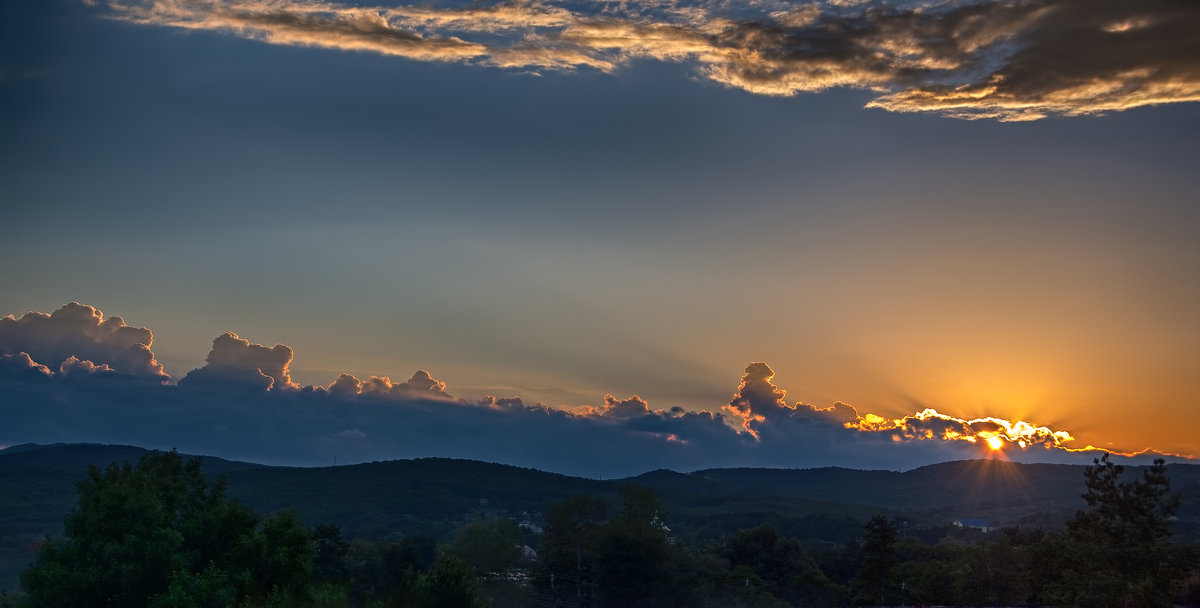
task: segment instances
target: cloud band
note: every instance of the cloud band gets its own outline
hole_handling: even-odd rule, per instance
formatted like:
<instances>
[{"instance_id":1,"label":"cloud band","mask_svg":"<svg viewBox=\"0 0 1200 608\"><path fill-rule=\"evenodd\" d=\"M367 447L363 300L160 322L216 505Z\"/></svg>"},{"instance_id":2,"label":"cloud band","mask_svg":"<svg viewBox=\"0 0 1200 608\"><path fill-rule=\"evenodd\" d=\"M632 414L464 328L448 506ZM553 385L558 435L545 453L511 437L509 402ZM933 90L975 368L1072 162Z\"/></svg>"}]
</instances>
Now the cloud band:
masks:
<instances>
[{"instance_id":1,"label":"cloud band","mask_svg":"<svg viewBox=\"0 0 1200 608\"><path fill-rule=\"evenodd\" d=\"M653 60L685 65L702 78L755 94L787 96L845 86L875 93L866 106L896 112L930 112L954 118L1029 121L1057 115L1093 115L1151 105L1200 101L1200 5L1191 0L931 0L927 2L817 1L797 4L775 0L759 0L737 5L669 0L593 4L530 0L464 7L352 6L330 2L287 0L109 0L106 16L137 24L222 32L267 43L376 53L420 61L456 62L532 71L590 68L610 72L634 60Z\"/></svg>"}]
</instances>

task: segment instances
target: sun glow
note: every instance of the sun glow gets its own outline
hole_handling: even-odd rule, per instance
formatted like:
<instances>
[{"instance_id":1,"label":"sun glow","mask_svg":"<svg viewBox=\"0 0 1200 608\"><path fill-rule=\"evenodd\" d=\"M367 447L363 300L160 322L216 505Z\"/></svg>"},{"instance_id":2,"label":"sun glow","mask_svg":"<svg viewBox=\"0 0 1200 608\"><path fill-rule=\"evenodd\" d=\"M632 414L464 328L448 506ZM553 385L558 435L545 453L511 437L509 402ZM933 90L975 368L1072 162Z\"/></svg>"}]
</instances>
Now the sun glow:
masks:
<instances>
[{"instance_id":1,"label":"sun glow","mask_svg":"<svg viewBox=\"0 0 1200 608\"><path fill-rule=\"evenodd\" d=\"M1019 420L1014 422L1000 418L992 417L965 419L943 414L932 408L927 408L921 412L898 419L889 419L872 414L859 415L857 419L844 423L844 427L870 432L888 432L897 433L907 439L926 440L965 441L973 443L984 440L992 450L999 450L1010 444L1020 446L1021 450L1036 446L1079 452L1097 450L1092 445L1076 448L1067 446L1076 439L1067 431L1058 431Z\"/></svg>"}]
</instances>

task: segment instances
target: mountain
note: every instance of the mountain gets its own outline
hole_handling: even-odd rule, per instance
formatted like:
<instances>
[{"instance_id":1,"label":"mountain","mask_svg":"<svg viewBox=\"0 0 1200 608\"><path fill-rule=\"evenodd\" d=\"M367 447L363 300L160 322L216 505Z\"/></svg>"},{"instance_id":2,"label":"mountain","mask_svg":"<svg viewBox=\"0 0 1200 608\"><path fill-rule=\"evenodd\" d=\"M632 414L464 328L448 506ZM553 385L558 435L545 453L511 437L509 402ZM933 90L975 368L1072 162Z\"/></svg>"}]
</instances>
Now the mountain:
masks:
<instances>
[{"instance_id":1,"label":"mountain","mask_svg":"<svg viewBox=\"0 0 1200 608\"><path fill-rule=\"evenodd\" d=\"M949 462L906 471L867 471L839 468L797 469L710 469L688 473L660 470L621 480L594 480L505 465L465 460L431 458L312 468L266 466L201 456L203 471L211 478L225 477L230 497L261 513L294 508L308 524L336 523L348 538L375 538L429 535L442 540L473 517L491 515L538 518L548 505L576 492L615 498L624 484L633 483L653 488L663 501L674 534L685 539L711 538L769 522L782 533L813 543L844 543L859 537L864 522L877 513L906 520L906 531L936 543L957 518L988 519L993 525L1060 526L1082 505L1083 465L1016 464L998 460ZM75 483L86 476L87 467L137 461L147 450L132 446L66 444L45 446L23 445L0 450L0 589L16 589L19 574L45 536L61 534L63 517L77 502ZM1200 530L1200 465L1173 464L1168 467L1173 486L1183 497L1178 527L1193 534Z\"/></svg>"}]
</instances>

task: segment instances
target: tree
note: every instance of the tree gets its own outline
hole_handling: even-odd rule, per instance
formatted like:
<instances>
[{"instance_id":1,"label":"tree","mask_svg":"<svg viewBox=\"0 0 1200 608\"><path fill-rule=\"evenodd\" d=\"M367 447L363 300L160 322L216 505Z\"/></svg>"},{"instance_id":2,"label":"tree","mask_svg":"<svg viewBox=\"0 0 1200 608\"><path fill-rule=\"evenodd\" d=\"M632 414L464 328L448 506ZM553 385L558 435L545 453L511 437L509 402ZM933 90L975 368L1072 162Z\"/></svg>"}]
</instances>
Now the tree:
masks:
<instances>
[{"instance_id":1,"label":"tree","mask_svg":"<svg viewBox=\"0 0 1200 608\"><path fill-rule=\"evenodd\" d=\"M885 591L895 559L895 546L898 534L896 529L887 518L881 515L875 515L865 526L865 533L863 538L862 555L858 578L865 601L882 604Z\"/></svg>"},{"instance_id":2,"label":"tree","mask_svg":"<svg viewBox=\"0 0 1200 608\"><path fill-rule=\"evenodd\" d=\"M324 583L345 583L348 574L346 561L349 545L342 537L340 526L333 524L319 524L314 528L315 551L313 559L313 575L314 581Z\"/></svg>"},{"instance_id":3,"label":"tree","mask_svg":"<svg viewBox=\"0 0 1200 608\"><path fill-rule=\"evenodd\" d=\"M78 484L79 504L64 518L65 537L47 541L21 579L31 606L224 606L246 602L251 604L303 593L311 571L312 542L294 514L287 513L271 516L262 521L246 508L225 499L224 481L209 484L202 474L199 459L186 462L174 451L146 453L136 466L111 464L104 472L89 466L88 476Z\"/></svg>"},{"instance_id":4,"label":"tree","mask_svg":"<svg viewBox=\"0 0 1200 608\"><path fill-rule=\"evenodd\" d=\"M420 599L412 605L422 608L483 608L486 604L477 581L466 564L450 556L439 556L431 571L419 579Z\"/></svg>"},{"instance_id":5,"label":"tree","mask_svg":"<svg viewBox=\"0 0 1200 608\"><path fill-rule=\"evenodd\" d=\"M1107 452L1085 471L1086 490L1082 496L1089 508L1079 511L1068 524L1069 562L1078 566L1077 570L1068 571L1066 600L1080 605L1141 606L1170 606L1170 582L1178 574L1172 565L1169 522L1179 503L1178 496L1171 491L1164 460L1155 458L1154 465L1143 471L1142 480L1123 480L1124 467L1111 462Z\"/></svg>"},{"instance_id":6,"label":"tree","mask_svg":"<svg viewBox=\"0 0 1200 608\"><path fill-rule=\"evenodd\" d=\"M546 602L552 605L589 606L594 603L599 532L607 514L608 505L606 501L592 496L577 494L550 505L545 514L545 524L539 556L539 566L536 582L543 592Z\"/></svg>"},{"instance_id":7,"label":"tree","mask_svg":"<svg viewBox=\"0 0 1200 608\"><path fill-rule=\"evenodd\" d=\"M671 564L665 508L651 489L629 484L622 489L621 505L612 518L600 531L597 555L597 572L600 585L599 594L605 606L648 606L663 605L671 583Z\"/></svg>"},{"instance_id":8,"label":"tree","mask_svg":"<svg viewBox=\"0 0 1200 608\"><path fill-rule=\"evenodd\" d=\"M501 519L478 519L471 522L456 532L452 540L446 548L446 552L464 563L476 577L490 579L503 578L512 570L520 566L523 558L520 530L516 521L510 518Z\"/></svg>"},{"instance_id":9,"label":"tree","mask_svg":"<svg viewBox=\"0 0 1200 608\"><path fill-rule=\"evenodd\" d=\"M840 591L825 575L796 538L781 537L773 526L765 524L756 528L742 530L724 539L720 555L732 568L732 572L744 572L743 578L732 577L735 583L742 582L744 589L749 589L751 580L759 581L775 597L795 605L835 605L839 601Z\"/></svg>"},{"instance_id":10,"label":"tree","mask_svg":"<svg viewBox=\"0 0 1200 608\"><path fill-rule=\"evenodd\" d=\"M477 581L480 594L493 606L527 606L533 603L529 587L519 580L525 575L526 558L523 549L523 539L517 521L511 518L477 519L460 528L443 550L443 557L452 557L461 561Z\"/></svg>"}]
</instances>

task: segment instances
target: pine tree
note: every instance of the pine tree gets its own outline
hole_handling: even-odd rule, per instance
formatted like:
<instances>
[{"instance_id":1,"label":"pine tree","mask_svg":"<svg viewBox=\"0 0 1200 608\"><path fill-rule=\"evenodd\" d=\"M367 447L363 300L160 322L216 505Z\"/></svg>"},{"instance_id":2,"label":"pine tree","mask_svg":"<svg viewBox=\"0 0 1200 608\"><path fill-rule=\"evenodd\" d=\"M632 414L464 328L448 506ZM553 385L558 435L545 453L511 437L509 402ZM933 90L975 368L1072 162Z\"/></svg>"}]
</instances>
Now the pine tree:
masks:
<instances>
[{"instance_id":1,"label":"pine tree","mask_svg":"<svg viewBox=\"0 0 1200 608\"><path fill-rule=\"evenodd\" d=\"M1170 581L1177 575L1172 564L1169 522L1179 503L1178 496L1171 491L1164 460L1158 459L1143 472L1141 480L1123 480L1124 467L1113 463L1106 453L1084 472L1086 489L1082 496L1089 508L1079 511L1068 525L1069 559L1076 567L1069 570L1067 599L1077 605L1139 607L1170 606Z\"/></svg>"}]
</instances>

